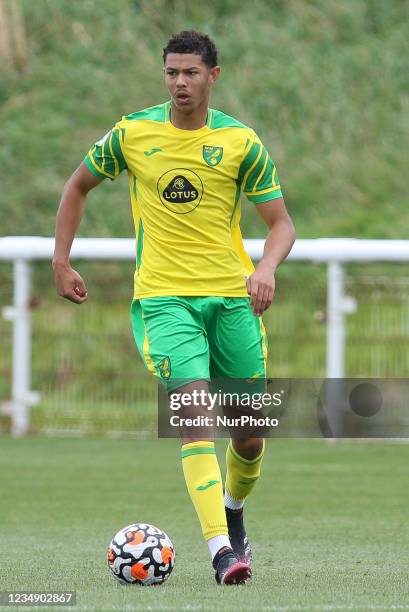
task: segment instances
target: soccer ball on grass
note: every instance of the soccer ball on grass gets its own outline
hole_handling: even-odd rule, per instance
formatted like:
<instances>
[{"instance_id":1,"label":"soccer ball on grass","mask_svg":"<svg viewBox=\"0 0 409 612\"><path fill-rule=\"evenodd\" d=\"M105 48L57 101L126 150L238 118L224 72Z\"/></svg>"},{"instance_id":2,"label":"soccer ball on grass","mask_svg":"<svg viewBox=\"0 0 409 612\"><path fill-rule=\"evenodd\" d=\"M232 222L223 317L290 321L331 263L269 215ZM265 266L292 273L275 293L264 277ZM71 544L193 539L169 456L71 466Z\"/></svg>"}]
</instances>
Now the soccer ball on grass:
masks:
<instances>
[{"instance_id":1,"label":"soccer ball on grass","mask_svg":"<svg viewBox=\"0 0 409 612\"><path fill-rule=\"evenodd\" d=\"M161 584L168 578L173 569L175 560L175 553L173 545L168 535L155 526L144 523L134 523L120 530L114 537L109 545L107 555L108 565L113 576L122 584L136 584L144 586Z\"/></svg>"}]
</instances>

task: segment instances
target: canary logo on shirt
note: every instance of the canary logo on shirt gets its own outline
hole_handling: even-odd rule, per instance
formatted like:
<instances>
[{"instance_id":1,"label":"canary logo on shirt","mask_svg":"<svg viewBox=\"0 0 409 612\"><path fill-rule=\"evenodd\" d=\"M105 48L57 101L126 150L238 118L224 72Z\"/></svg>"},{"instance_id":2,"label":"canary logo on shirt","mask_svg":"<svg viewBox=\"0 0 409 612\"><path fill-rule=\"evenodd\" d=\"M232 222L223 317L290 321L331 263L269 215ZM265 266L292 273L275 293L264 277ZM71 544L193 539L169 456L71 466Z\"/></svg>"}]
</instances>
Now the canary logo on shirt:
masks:
<instances>
[{"instance_id":1,"label":"canary logo on shirt","mask_svg":"<svg viewBox=\"0 0 409 612\"><path fill-rule=\"evenodd\" d=\"M203 157L206 162L209 166L213 167L217 165L221 162L223 155L223 147L215 147L204 145L203 148Z\"/></svg>"}]
</instances>

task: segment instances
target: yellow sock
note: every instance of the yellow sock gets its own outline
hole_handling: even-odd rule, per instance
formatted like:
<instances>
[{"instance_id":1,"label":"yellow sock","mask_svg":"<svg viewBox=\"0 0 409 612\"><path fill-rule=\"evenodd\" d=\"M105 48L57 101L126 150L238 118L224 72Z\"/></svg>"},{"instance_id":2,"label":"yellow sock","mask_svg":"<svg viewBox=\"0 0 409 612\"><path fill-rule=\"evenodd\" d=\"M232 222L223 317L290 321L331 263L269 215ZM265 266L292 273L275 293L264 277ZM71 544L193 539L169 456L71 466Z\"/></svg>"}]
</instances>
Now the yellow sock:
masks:
<instances>
[{"instance_id":1,"label":"yellow sock","mask_svg":"<svg viewBox=\"0 0 409 612\"><path fill-rule=\"evenodd\" d=\"M199 519L204 537L207 541L217 535L228 535L222 486L222 479L215 449L214 442L198 441L182 445L181 455L184 475L188 490Z\"/></svg>"},{"instance_id":2,"label":"yellow sock","mask_svg":"<svg viewBox=\"0 0 409 612\"><path fill-rule=\"evenodd\" d=\"M260 475L260 467L264 455L265 443L263 439L263 446L259 456L252 460L248 460L240 456L233 447L231 440L228 446L226 454L226 465L227 469L225 487L227 495L239 502L244 501L252 491Z\"/></svg>"}]
</instances>

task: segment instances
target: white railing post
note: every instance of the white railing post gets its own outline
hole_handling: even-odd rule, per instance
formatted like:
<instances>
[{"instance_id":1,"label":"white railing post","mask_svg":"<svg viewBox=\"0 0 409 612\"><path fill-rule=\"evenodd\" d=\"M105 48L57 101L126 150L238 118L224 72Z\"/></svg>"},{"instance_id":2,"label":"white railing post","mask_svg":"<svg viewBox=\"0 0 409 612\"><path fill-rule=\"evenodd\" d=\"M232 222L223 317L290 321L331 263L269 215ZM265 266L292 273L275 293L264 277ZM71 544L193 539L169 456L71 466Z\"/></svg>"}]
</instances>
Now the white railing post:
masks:
<instances>
[{"instance_id":1,"label":"white railing post","mask_svg":"<svg viewBox=\"0 0 409 612\"><path fill-rule=\"evenodd\" d=\"M14 293L13 316L13 366L12 391L11 434L16 437L22 436L27 433L29 422L28 414L30 401L31 373L31 316L29 307L30 287L30 277L31 271L29 263L23 259L15 259L14 264Z\"/></svg>"},{"instance_id":2,"label":"white railing post","mask_svg":"<svg viewBox=\"0 0 409 612\"><path fill-rule=\"evenodd\" d=\"M335 260L329 260L327 268L327 340L326 363L326 378L344 378L345 374L345 347L346 343L345 320L345 315L350 314L355 312L357 307L356 300L350 296L346 296L344 292L345 284L343 263Z\"/></svg>"},{"instance_id":3,"label":"white railing post","mask_svg":"<svg viewBox=\"0 0 409 612\"><path fill-rule=\"evenodd\" d=\"M345 369L344 365L345 351L345 326L344 315L345 311L344 304L344 271L341 263L334 261L329 261L327 269L327 343L326 378L343 378Z\"/></svg>"}]
</instances>

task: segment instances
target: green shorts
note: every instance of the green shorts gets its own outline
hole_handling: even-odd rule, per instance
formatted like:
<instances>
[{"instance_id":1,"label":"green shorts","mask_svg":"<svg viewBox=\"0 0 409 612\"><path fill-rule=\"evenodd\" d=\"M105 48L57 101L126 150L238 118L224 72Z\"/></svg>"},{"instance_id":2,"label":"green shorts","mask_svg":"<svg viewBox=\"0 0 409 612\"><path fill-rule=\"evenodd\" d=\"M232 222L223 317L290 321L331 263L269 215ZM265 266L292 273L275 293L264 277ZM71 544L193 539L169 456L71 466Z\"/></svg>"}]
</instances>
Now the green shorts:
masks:
<instances>
[{"instance_id":1,"label":"green shorts","mask_svg":"<svg viewBox=\"0 0 409 612\"><path fill-rule=\"evenodd\" d=\"M188 381L217 379L221 378L264 379L266 375L267 344L265 331L261 318L254 316L249 304L249 298L213 297L186 297L164 296L139 300L134 299L131 306L131 318L134 337L139 351L147 368L165 382L168 389L177 388L171 383L182 379Z\"/></svg>"}]
</instances>

